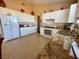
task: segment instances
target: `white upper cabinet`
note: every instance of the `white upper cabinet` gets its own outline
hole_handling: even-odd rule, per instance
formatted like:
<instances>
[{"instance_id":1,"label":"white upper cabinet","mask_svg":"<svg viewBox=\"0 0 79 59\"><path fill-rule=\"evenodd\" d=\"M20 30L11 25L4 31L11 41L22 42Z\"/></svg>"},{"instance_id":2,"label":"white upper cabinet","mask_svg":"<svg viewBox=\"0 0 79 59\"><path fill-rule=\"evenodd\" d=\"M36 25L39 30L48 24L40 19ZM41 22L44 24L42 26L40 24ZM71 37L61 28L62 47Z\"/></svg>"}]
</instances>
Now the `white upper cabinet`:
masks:
<instances>
[{"instance_id":1,"label":"white upper cabinet","mask_svg":"<svg viewBox=\"0 0 79 59\"><path fill-rule=\"evenodd\" d=\"M56 11L56 14L55 23L67 23L68 19L69 9L66 9L62 10Z\"/></svg>"},{"instance_id":2,"label":"white upper cabinet","mask_svg":"<svg viewBox=\"0 0 79 59\"><path fill-rule=\"evenodd\" d=\"M76 18L77 6L77 4L72 4L70 7L69 15L68 19L68 23L75 23L76 21L75 17Z\"/></svg>"},{"instance_id":3,"label":"white upper cabinet","mask_svg":"<svg viewBox=\"0 0 79 59\"><path fill-rule=\"evenodd\" d=\"M6 14L4 15L11 14L11 16L17 16L19 18L19 22L31 22L36 23L35 20L35 16L25 13L24 13L10 9L6 8L0 7L0 14L4 14L2 15Z\"/></svg>"},{"instance_id":4,"label":"white upper cabinet","mask_svg":"<svg viewBox=\"0 0 79 59\"><path fill-rule=\"evenodd\" d=\"M49 22L46 20L54 19L51 21L54 21L56 23L66 23L68 20L69 9L63 9L65 10L60 10L52 12L46 13L45 12L42 16L42 22Z\"/></svg>"},{"instance_id":5,"label":"white upper cabinet","mask_svg":"<svg viewBox=\"0 0 79 59\"><path fill-rule=\"evenodd\" d=\"M50 12L48 13L43 13L42 16L42 22L47 22L48 19L55 19L56 17L56 12Z\"/></svg>"}]
</instances>

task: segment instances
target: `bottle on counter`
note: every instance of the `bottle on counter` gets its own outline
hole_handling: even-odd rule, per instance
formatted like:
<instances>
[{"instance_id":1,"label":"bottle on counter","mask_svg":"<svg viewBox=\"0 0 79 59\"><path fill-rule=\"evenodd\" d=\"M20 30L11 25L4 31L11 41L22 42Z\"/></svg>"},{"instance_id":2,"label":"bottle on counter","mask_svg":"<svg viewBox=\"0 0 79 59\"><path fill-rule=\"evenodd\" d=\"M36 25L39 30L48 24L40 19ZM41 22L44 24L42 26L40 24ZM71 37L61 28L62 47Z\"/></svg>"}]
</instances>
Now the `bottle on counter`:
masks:
<instances>
[{"instance_id":1,"label":"bottle on counter","mask_svg":"<svg viewBox=\"0 0 79 59\"><path fill-rule=\"evenodd\" d=\"M74 31L75 25L76 24L72 24L70 28L70 31Z\"/></svg>"}]
</instances>

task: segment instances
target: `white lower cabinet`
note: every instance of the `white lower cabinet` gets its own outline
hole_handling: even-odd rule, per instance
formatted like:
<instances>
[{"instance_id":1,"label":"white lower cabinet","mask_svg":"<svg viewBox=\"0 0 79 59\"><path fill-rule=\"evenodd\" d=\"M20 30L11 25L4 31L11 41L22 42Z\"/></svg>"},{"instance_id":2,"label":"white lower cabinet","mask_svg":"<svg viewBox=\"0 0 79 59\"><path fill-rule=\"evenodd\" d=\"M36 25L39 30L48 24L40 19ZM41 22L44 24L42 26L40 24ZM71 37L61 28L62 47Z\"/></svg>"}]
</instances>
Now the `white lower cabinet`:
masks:
<instances>
[{"instance_id":1,"label":"white lower cabinet","mask_svg":"<svg viewBox=\"0 0 79 59\"><path fill-rule=\"evenodd\" d=\"M21 33L21 37L24 36L34 33L38 30L37 29L36 27L22 27L24 28L20 28Z\"/></svg>"},{"instance_id":2,"label":"white lower cabinet","mask_svg":"<svg viewBox=\"0 0 79 59\"><path fill-rule=\"evenodd\" d=\"M75 59L79 59L79 48L76 42L74 40L71 45L73 47L71 47L69 55L73 56Z\"/></svg>"},{"instance_id":3,"label":"white lower cabinet","mask_svg":"<svg viewBox=\"0 0 79 59\"><path fill-rule=\"evenodd\" d=\"M40 35L44 35L44 28L40 27Z\"/></svg>"}]
</instances>

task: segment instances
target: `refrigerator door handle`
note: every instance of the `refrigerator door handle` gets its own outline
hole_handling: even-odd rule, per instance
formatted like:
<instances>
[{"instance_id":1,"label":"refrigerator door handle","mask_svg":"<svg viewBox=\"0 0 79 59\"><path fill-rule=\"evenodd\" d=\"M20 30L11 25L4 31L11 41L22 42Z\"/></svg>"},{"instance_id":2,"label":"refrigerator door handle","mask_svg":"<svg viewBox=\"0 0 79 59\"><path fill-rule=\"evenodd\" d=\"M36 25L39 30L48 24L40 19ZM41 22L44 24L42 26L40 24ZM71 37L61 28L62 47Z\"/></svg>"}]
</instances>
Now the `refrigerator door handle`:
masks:
<instances>
[{"instance_id":1,"label":"refrigerator door handle","mask_svg":"<svg viewBox=\"0 0 79 59\"><path fill-rule=\"evenodd\" d=\"M3 24L6 25L10 25L8 24Z\"/></svg>"}]
</instances>

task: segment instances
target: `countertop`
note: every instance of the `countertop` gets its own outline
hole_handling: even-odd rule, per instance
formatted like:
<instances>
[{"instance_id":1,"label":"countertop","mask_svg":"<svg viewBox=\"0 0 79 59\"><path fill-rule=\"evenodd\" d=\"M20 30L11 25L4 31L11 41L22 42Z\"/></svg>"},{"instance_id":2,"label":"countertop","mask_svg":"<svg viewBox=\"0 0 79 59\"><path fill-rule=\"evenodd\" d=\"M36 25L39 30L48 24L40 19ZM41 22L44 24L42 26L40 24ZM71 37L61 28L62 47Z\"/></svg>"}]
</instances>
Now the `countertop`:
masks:
<instances>
[{"instance_id":1,"label":"countertop","mask_svg":"<svg viewBox=\"0 0 79 59\"><path fill-rule=\"evenodd\" d=\"M72 36L73 35L71 31L67 30L60 30L59 33L60 34L68 36Z\"/></svg>"},{"instance_id":2,"label":"countertop","mask_svg":"<svg viewBox=\"0 0 79 59\"><path fill-rule=\"evenodd\" d=\"M49 26L42 26L40 27L47 28L58 29L60 28L56 27L51 26L53 27Z\"/></svg>"},{"instance_id":3,"label":"countertop","mask_svg":"<svg viewBox=\"0 0 79 59\"><path fill-rule=\"evenodd\" d=\"M69 36L73 37L73 33L67 30L61 30L63 31L59 31L59 34L67 36ZM75 40L79 48L79 34Z\"/></svg>"}]
</instances>

